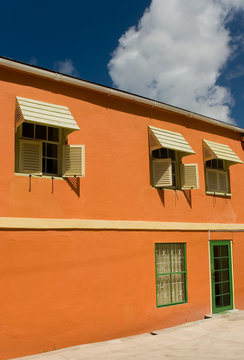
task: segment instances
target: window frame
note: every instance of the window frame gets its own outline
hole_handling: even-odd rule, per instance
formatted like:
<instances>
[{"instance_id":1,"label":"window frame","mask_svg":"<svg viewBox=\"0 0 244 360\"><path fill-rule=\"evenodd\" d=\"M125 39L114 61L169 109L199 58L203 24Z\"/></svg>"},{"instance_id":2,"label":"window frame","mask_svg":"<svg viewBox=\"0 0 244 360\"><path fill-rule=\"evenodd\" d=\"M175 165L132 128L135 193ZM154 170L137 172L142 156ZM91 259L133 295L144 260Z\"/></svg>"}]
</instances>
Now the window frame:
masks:
<instances>
[{"instance_id":1,"label":"window frame","mask_svg":"<svg viewBox=\"0 0 244 360\"><path fill-rule=\"evenodd\" d=\"M180 156L180 152L176 150L167 148L158 148L160 149L155 149L150 151L150 166L152 170L152 168L152 164L153 160L162 159L171 159L172 173L172 180L175 175L175 184L176 185L169 186L165 186L162 188L176 190L181 190L181 173L180 168L182 164L182 157ZM160 152L164 151L165 149L168 157L154 157L154 152L158 151L160 155ZM153 181L152 177L153 177L152 171L151 172L151 183L154 188ZM173 160L171 155L170 157L170 152L174 152L174 158ZM175 174L173 172L173 168L172 164L174 164L175 168Z\"/></svg>"},{"instance_id":2,"label":"window frame","mask_svg":"<svg viewBox=\"0 0 244 360\"><path fill-rule=\"evenodd\" d=\"M177 242L173 243L156 243L154 244L155 258L155 271L156 301L156 307L159 308L177 305L186 303L188 302L187 291L187 260L186 247L186 243L180 242ZM158 276L166 276L170 275L171 280L171 275L175 275L173 274L184 274L184 294L185 300L183 301L176 302L172 302L172 282L170 279L170 293L171 302L166 304L160 304L158 303L158 299L157 280ZM158 273L157 270L157 255L156 253L157 249L157 245L169 245L170 247L170 265L171 269L170 273ZM183 245L184 257L184 271L177 272L173 272L172 269L172 262L171 253L172 245L177 245L179 244Z\"/></svg>"},{"instance_id":3,"label":"window frame","mask_svg":"<svg viewBox=\"0 0 244 360\"><path fill-rule=\"evenodd\" d=\"M206 194L209 195L230 196L232 195L231 192L230 176L228 160L220 159L213 158L213 159L206 160L204 161L205 185ZM228 191L226 192L221 191L220 187L215 191L209 190L209 185L208 178L207 174L209 170L216 173L217 175L217 180L219 185L219 177L221 173L226 175ZM216 163L217 166L212 166ZM222 164L221 166L219 165Z\"/></svg>"},{"instance_id":4,"label":"window frame","mask_svg":"<svg viewBox=\"0 0 244 360\"><path fill-rule=\"evenodd\" d=\"M19 126L17 128L15 134L15 173L22 175L22 174L27 175L29 174L20 171L20 152L19 148L20 140L30 141L34 141L41 144L41 162L43 159L48 157L43 155L43 143L49 144L54 144L58 146L57 157L57 173L48 173L43 171L43 165L42 168L42 172L40 175L36 174L31 174L32 176L48 178L62 178L62 146L66 144L67 142L65 138L63 128L46 125L41 125L47 128L53 128L58 129L58 134L59 138L58 141L54 141L48 140L48 135L46 135L46 139L39 139L35 137L36 131L36 126L40 124L28 122L34 126L34 136L32 137L23 136L23 126L24 122Z\"/></svg>"}]
</instances>

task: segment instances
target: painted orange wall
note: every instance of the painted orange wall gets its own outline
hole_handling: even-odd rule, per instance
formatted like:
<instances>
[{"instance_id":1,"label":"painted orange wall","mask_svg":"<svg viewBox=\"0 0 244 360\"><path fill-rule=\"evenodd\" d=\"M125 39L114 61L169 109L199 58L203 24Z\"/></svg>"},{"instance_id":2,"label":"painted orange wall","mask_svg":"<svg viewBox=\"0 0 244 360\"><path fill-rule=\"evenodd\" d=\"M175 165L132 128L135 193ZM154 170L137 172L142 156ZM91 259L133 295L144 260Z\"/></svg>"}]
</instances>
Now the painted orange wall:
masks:
<instances>
[{"instance_id":1,"label":"painted orange wall","mask_svg":"<svg viewBox=\"0 0 244 360\"><path fill-rule=\"evenodd\" d=\"M229 145L243 161L244 156L240 140L240 134L208 124L175 114L137 105L132 102L120 100L112 96L102 95L89 91L18 73L5 71L0 82L1 142L0 160L5 173L0 179L1 194L0 203L0 216L25 217L103 219L138 220L244 223L243 211L244 201L239 192L243 185L244 167L239 164L230 167L232 198L206 196L202 150L202 139L211 140ZM54 180L54 193L50 179L33 178L30 193L28 177L14 175L14 117L16 96L20 96L61 105L67 105L81 129L69 136L69 144L85 144L86 177L80 179L79 197L68 182L64 180ZM184 157L184 163L199 163L200 189L191 191L191 202L187 198L187 194L181 191L166 190L162 191L151 188L150 179L148 137L148 125L179 132L183 135L197 154Z\"/></svg>"},{"instance_id":2,"label":"painted orange wall","mask_svg":"<svg viewBox=\"0 0 244 360\"><path fill-rule=\"evenodd\" d=\"M0 292L0 360L41 352L78 344L98 341L147 332L202 318L210 312L208 260L208 242L207 233L160 232L80 231L1 231L0 264L1 288L5 290ZM188 303L164 308L156 308L154 243L161 242L186 242Z\"/></svg>"}]
</instances>

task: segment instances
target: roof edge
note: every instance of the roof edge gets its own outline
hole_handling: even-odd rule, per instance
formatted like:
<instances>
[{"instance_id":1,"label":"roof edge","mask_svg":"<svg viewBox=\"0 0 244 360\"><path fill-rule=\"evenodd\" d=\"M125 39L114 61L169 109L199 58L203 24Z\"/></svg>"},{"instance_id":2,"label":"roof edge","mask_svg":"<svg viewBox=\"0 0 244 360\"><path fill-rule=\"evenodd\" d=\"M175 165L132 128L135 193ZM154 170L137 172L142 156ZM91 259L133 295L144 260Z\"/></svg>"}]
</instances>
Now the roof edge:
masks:
<instances>
[{"instance_id":1,"label":"roof edge","mask_svg":"<svg viewBox=\"0 0 244 360\"><path fill-rule=\"evenodd\" d=\"M177 107L144 97L130 93L87 81L78 78L53 71L14 60L4 57L0 57L0 66L13 69L45 78L63 83L80 87L121 98L160 109L163 109L171 112L175 112L182 115L201 121L237 132L244 133L244 129L237 126L233 125L199 114Z\"/></svg>"}]
</instances>

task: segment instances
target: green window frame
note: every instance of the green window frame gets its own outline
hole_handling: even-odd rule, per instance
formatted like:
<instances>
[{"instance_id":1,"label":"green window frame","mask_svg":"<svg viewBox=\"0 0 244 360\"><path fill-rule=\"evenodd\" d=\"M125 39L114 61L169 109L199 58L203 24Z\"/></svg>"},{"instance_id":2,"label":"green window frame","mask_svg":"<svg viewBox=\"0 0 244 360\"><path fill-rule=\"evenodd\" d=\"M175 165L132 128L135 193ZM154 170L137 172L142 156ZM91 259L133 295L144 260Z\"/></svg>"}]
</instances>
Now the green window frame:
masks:
<instances>
[{"instance_id":1,"label":"green window frame","mask_svg":"<svg viewBox=\"0 0 244 360\"><path fill-rule=\"evenodd\" d=\"M186 243L155 243L155 260L156 282L156 303L157 307L161 307L179 304L187 302L187 277L186 254Z\"/></svg>"}]
</instances>

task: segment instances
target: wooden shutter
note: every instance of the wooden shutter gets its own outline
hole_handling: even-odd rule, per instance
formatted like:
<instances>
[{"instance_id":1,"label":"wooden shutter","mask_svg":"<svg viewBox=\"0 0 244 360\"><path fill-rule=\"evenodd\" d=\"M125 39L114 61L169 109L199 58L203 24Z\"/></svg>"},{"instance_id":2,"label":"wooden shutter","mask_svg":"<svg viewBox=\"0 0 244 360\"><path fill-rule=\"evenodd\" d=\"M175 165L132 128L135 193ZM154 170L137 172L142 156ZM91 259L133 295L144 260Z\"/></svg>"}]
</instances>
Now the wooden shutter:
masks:
<instances>
[{"instance_id":1,"label":"wooden shutter","mask_svg":"<svg viewBox=\"0 0 244 360\"><path fill-rule=\"evenodd\" d=\"M225 172L219 171L218 177L219 183L219 192L224 193L228 193L229 191L229 185L228 176L227 172Z\"/></svg>"},{"instance_id":2,"label":"wooden shutter","mask_svg":"<svg viewBox=\"0 0 244 360\"><path fill-rule=\"evenodd\" d=\"M198 165L196 164L182 164L181 167L181 179L182 189L195 189L199 188L198 173Z\"/></svg>"},{"instance_id":3,"label":"wooden shutter","mask_svg":"<svg viewBox=\"0 0 244 360\"><path fill-rule=\"evenodd\" d=\"M155 187L165 187L172 186L172 170L171 159L166 158L168 159L153 159L152 162L152 185Z\"/></svg>"},{"instance_id":4,"label":"wooden shutter","mask_svg":"<svg viewBox=\"0 0 244 360\"><path fill-rule=\"evenodd\" d=\"M63 145L63 177L83 177L85 174L85 170L84 172L85 167L84 158L85 160L84 153L85 149L84 145Z\"/></svg>"},{"instance_id":5,"label":"wooden shutter","mask_svg":"<svg viewBox=\"0 0 244 360\"><path fill-rule=\"evenodd\" d=\"M218 191L218 174L216 170L208 169L206 169L206 179L207 191L216 192Z\"/></svg>"},{"instance_id":6,"label":"wooden shutter","mask_svg":"<svg viewBox=\"0 0 244 360\"><path fill-rule=\"evenodd\" d=\"M227 171L223 171L211 169L206 169L206 175L207 191L214 192L224 193L228 193L229 191L229 182L228 175Z\"/></svg>"},{"instance_id":7,"label":"wooden shutter","mask_svg":"<svg viewBox=\"0 0 244 360\"><path fill-rule=\"evenodd\" d=\"M43 174L42 173L42 143L38 141L27 140L19 139L19 172L24 173L39 175Z\"/></svg>"}]
</instances>

